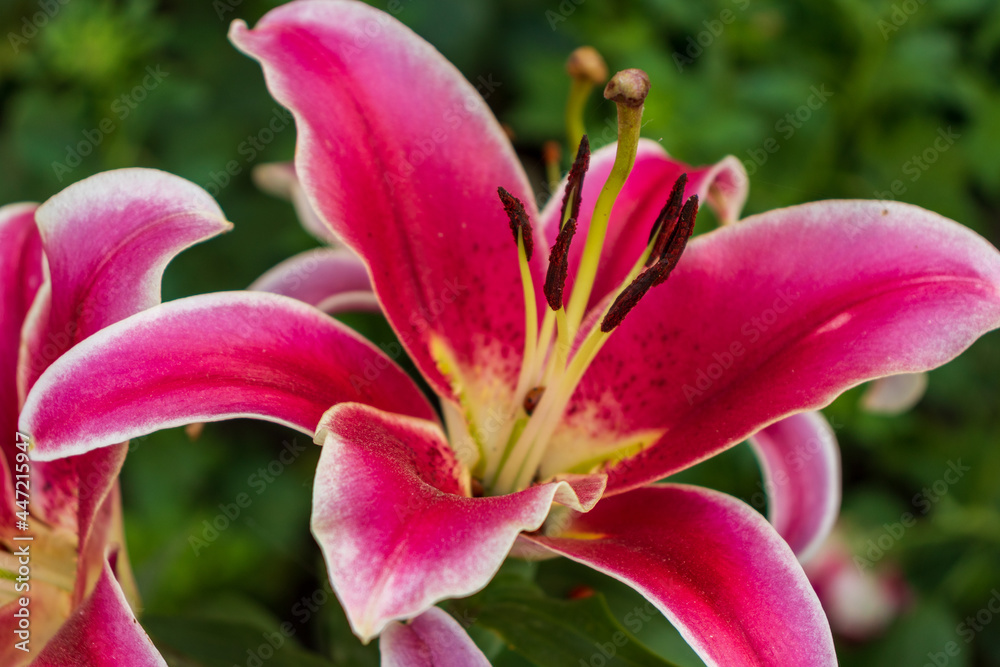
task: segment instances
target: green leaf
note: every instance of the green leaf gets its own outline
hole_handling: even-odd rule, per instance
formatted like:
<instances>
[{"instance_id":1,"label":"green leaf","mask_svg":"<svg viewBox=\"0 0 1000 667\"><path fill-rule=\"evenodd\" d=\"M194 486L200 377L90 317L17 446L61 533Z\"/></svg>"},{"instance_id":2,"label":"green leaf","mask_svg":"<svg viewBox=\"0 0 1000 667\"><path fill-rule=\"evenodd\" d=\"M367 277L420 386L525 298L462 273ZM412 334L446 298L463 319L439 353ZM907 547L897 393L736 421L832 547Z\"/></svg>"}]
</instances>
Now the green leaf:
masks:
<instances>
[{"instance_id":1,"label":"green leaf","mask_svg":"<svg viewBox=\"0 0 1000 667\"><path fill-rule=\"evenodd\" d=\"M541 667L572 667L599 664L608 667L676 667L671 663L649 650L615 618L602 595L598 594L583 599L564 600L547 597L536 585L519 577L502 573L482 592L470 598L452 603L450 609L461 622L488 629L498 634L515 651Z\"/></svg>"}]
</instances>

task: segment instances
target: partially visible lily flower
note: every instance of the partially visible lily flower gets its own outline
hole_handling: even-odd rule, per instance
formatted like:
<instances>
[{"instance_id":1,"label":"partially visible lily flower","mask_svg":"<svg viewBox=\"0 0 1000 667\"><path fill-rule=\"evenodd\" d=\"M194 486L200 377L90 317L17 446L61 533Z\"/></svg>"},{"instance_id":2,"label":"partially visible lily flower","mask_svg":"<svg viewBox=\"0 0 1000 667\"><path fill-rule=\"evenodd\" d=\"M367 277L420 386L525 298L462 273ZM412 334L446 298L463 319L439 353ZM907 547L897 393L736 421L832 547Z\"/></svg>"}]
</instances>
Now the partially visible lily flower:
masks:
<instances>
[{"instance_id":1,"label":"partially visible lily flower","mask_svg":"<svg viewBox=\"0 0 1000 667\"><path fill-rule=\"evenodd\" d=\"M336 246L339 244L334 234L322 221L317 215L308 200L295 173L294 164L287 163L267 163L256 166L252 171L252 179L259 189L271 195L291 201L304 229L320 241Z\"/></svg>"},{"instance_id":2,"label":"partially visible lily flower","mask_svg":"<svg viewBox=\"0 0 1000 667\"><path fill-rule=\"evenodd\" d=\"M118 475L128 447L124 443L58 461L29 463L26 444L15 440L15 427L24 398L42 373L63 354L104 327L160 302L160 278L167 263L182 250L230 228L212 199L185 181L159 172L135 169L101 174L71 186L41 205L17 204L0 208L0 333L5 339L0 351L0 415L4 436L0 465L0 566L4 582L0 587L0 622L5 640L0 647L2 665L152 665L165 664L139 626L130 607L138 602L125 550Z\"/></svg>"},{"instance_id":3,"label":"partially visible lily flower","mask_svg":"<svg viewBox=\"0 0 1000 667\"><path fill-rule=\"evenodd\" d=\"M814 556L804 567L829 619L833 632L851 641L866 641L881 635L912 601L913 595L909 585L893 564L881 564L875 569L861 568L858 564L844 536L844 526L840 525L828 537Z\"/></svg>"},{"instance_id":4,"label":"partially visible lily flower","mask_svg":"<svg viewBox=\"0 0 1000 667\"><path fill-rule=\"evenodd\" d=\"M352 310L377 311L378 306L365 265L357 254L342 245L330 229L324 225L306 199L291 163L273 163L258 166L253 172L253 179L263 191L292 201L303 228L329 246L303 252L275 266L249 286L249 290L276 293L298 299L331 314Z\"/></svg>"},{"instance_id":5,"label":"partially visible lily flower","mask_svg":"<svg viewBox=\"0 0 1000 667\"><path fill-rule=\"evenodd\" d=\"M48 369L29 395L19 424L31 435L39 461L81 454L155 429L253 415L313 433L323 447L314 487L312 530L323 550L332 584L357 635L367 641L401 620L416 618L444 599L469 595L485 586L508 555L564 555L633 586L669 618L706 663L732 665L835 664L830 627L791 547L758 513L734 498L699 487L653 483L784 421L827 404L846 389L879 376L925 370L947 362L1000 322L1000 253L972 231L918 207L880 202L822 202L766 213L697 237L689 243L704 178L664 174L675 165L656 144L638 139L648 79L636 69L616 74L604 92L619 108L619 142L591 156L585 141L558 193L540 213L511 146L479 95L441 55L394 19L360 2L301 0L271 11L254 30L235 22L232 41L263 64L270 91L295 115L299 136L294 169L317 217L364 260L380 307L439 400L444 422L407 376L387 356L308 304L265 292L193 297L146 310L90 337ZM828 497L814 503L778 502L806 546L828 521ZM787 466L793 484L775 484L776 494L829 489L831 457L823 455L812 466ZM357 40L378 25L378 39ZM771 437L775 449L795 438Z\"/></svg>"}]
</instances>

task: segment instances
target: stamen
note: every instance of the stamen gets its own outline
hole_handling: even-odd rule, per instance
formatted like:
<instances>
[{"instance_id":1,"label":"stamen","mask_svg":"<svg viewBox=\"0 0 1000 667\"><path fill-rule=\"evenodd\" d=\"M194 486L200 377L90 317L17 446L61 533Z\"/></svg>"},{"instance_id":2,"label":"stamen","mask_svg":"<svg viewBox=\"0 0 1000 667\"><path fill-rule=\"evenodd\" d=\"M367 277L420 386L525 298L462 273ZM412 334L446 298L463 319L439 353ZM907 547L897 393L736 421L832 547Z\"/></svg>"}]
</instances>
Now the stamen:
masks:
<instances>
[{"instance_id":1,"label":"stamen","mask_svg":"<svg viewBox=\"0 0 1000 667\"><path fill-rule=\"evenodd\" d=\"M583 135L579 143L578 150L573 164L567 177L567 182L561 209L561 224L565 224L570 219L579 219L579 211L582 199L582 188L585 175L589 168L591 152L587 135Z\"/></svg>"},{"instance_id":2,"label":"stamen","mask_svg":"<svg viewBox=\"0 0 1000 667\"><path fill-rule=\"evenodd\" d=\"M665 247L656 258L656 263L649 267L638 276L619 294L601 322L601 332L608 333L619 326L626 316L650 289L665 282L677 264L693 231L699 199L695 195L688 199L680 213L677 223Z\"/></svg>"},{"instance_id":3,"label":"stamen","mask_svg":"<svg viewBox=\"0 0 1000 667\"><path fill-rule=\"evenodd\" d=\"M600 327L602 332L608 333L620 325L624 318L638 303L642 297L654 284L655 276L663 271L664 264L659 262L643 272L624 290L618 295L608 312L603 319Z\"/></svg>"},{"instance_id":4,"label":"stamen","mask_svg":"<svg viewBox=\"0 0 1000 667\"><path fill-rule=\"evenodd\" d=\"M676 230L679 215L683 201L683 196L687 181L687 173L682 173L680 177L676 180L668 199L652 228L649 241L653 245L650 254L645 263L647 267L659 259Z\"/></svg>"},{"instance_id":5,"label":"stamen","mask_svg":"<svg viewBox=\"0 0 1000 667\"><path fill-rule=\"evenodd\" d=\"M531 225L522 202L502 187L498 187L499 196L509 220L515 243L523 243L525 256L529 262L533 252L533 238Z\"/></svg>"},{"instance_id":6,"label":"stamen","mask_svg":"<svg viewBox=\"0 0 1000 667\"><path fill-rule=\"evenodd\" d=\"M551 250L544 288L544 292L548 305L554 312L563 308L564 302L563 295L568 272L568 251L577 227L576 220L571 218L561 229Z\"/></svg>"},{"instance_id":7,"label":"stamen","mask_svg":"<svg viewBox=\"0 0 1000 667\"><path fill-rule=\"evenodd\" d=\"M697 195L693 195L686 202L680 214L676 229L662 255L660 261L669 267L667 273L654 283L654 286L662 283L678 263L688 241L694 230L699 203Z\"/></svg>"},{"instance_id":8,"label":"stamen","mask_svg":"<svg viewBox=\"0 0 1000 667\"><path fill-rule=\"evenodd\" d=\"M649 91L649 79L644 71L636 69L629 69L617 73L608 84L604 93L606 99L614 100L617 104L619 137L614 164L597 200L570 301L567 307L568 321L572 333L579 326L591 293L614 202L621 191L634 165L637 155L643 103Z\"/></svg>"},{"instance_id":9,"label":"stamen","mask_svg":"<svg viewBox=\"0 0 1000 667\"><path fill-rule=\"evenodd\" d=\"M571 54L566 64L567 73L572 77L571 89L567 103L565 117L569 147L579 145L581 138L585 132L583 117L585 104L594 86L602 84L608 79L608 69L601 55L593 47L585 46L577 49Z\"/></svg>"},{"instance_id":10,"label":"stamen","mask_svg":"<svg viewBox=\"0 0 1000 667\"><path fill-rule=\"evenodd\" d=\"M544 293L549 306L554 311L564 307L563 293L568 272L568 253L571 242L576 230L576 224L582 199L582 190L585 174L589 168L590 152L588 137L584 135L581 140L575 160L568 176L562 204L561 227L555 243L551 249L544 289Z\"/></svg>"},{"instance_id":11,"label":"stamen","mask_svg":"<svg viewBox=\"0 0 1000 667\"><path fill-rule=\"evenodd\" d=\"M525 342L520 373L512 398L514 402L509 407L508 415L512 417L516 414L519 397L526 395L529 387L533 384L533 376L538 363L538 354L539 332L534 281L529 264L533 251L532 228L522 202L500 186L497 191L510 221L510 226L517 244L519 268L523 291L523 301L525 316ZM509 441L514 433L508 432L503 438L509 442L505 447L498 464L501 469L513 449ZM511 419L513 432L517 433L524 426L518 427L519 420ZM487 461L486 467L489 474L492 461Z\"/></svg>"},{"instance_id":12,"label":"stamen","mask_svg":"<svg viewBox=\"0 0 1000 667\"><path fill-rule=\"evenodd\" d=\"M523 403L523 407L527 415L531 416L538 404L545 390L545 386L536 386L526 393Z\"/></svg>"}]
</instances>

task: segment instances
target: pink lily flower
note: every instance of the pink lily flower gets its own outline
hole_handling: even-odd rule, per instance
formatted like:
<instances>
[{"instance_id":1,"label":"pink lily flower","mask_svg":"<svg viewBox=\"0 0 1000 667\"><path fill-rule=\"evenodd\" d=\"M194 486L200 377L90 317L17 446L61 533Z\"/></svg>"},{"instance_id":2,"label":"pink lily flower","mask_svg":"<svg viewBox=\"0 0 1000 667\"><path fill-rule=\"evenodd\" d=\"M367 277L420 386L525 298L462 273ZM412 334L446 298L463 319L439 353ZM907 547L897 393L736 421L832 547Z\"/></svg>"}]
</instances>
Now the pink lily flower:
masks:
<instances>
[{"instance_id":1,"label":"pink lily flower","mask_svg":"<svg viewBox=\"0 0 1000 667\"><path fill-rule=\"evenodd\" d=\"M828 622L795 554L775 529L747 505L713 490L657 482L788 418L826 405L845 389L874 378L936 368L1000 323L1000 253L967 228L914 206L879 202L822 202L766 213L698 237L685 248L702 182L693 175L671 195L668 159L655 143L629 138L587 160L585 150L563 189L540 214L513 150L478 93L435 50L392 18L361 3L303 0L275 9L253 31L237 21L231 35L238 47L262 62L271 93L295 115L299 136L295 171L317 216L365 262L379 305L440 402L443 419L391 359L403 350L374 347L307 304L266 292L205 295L154 307L95 334L63 356L41 377L26 400L19 424L32 437L37 461L80 455L160 428L253 415L313 433L324 448L315 480L312 529L325 554L332 584L358 637L369 639L447 598L467 596L485 586L508 554L566 556L634 586L671 620L706 663L732 665L825 665L836 661ZM815 465L790 468L793 482L775 485L777 495L827 487L831 457L818 456ZM776 502L807 537L828 519L826 496L815 503ZM598 194L615 177L618 157L635 163L616 198ZM550 264L532 247L555 246ZM610 91L629 106L630 91Z\"/></svg>"},{"instance_id":2,"label":"pink lily flower","mask_svg":"<svg viewBox=\"0 0 1000 667\"><path fill-rule=\"evenodd\" d=\"M768 518L802 562L807 562L830 532L839 513L841 480L838 442L827 420L817 411L795 415L766 428L748 441L761 461L765 479L764 487L770 497ZM248 289L283 294L307 302L331 314L349 311L377 311L379 306L362 259L339 242L330 232L315 233L319 218L306 200L291 163L262 164L255 172L254 179L263 190L292 201L303 228L334 247L305 251L277 265L254 282ZM696 195L714 205L718 216L726 225L736 222L747 196L748 179L739 160L729 157L712 166L692 168L654 149L655 160L640 164L650 183L677 178L681 174L693 174L692 180L700 184ZM871 386L884 382L902 384L924 374L904 374L878 379ZM597 162L613 160L612 148L597 152Z\"/></svg>"},{"instance_id":3,"label":"pink lily flower","mask_svg":"<svg viewBox=\"0 0 1000 667\"><path fill-rule=\"evenodd\" d=\"M4 440L0 460L0 567L9 574L0 590L0 622L5 640L0 647L2 665L166 665L137 623L131 608L138 602L125 551L118 474L127 451L127 443L56 461L28 463L27 444L14 437L19 411L26 395L46 368L79 342L115 322L160 302L160 278L167 263L183 249L229 229L214 200L179 178L148 170L124 170L98 175L67 188L42 205L18 204L0 208L0 333L4 338L0 383Z\"/></svg>"}]
</instances>

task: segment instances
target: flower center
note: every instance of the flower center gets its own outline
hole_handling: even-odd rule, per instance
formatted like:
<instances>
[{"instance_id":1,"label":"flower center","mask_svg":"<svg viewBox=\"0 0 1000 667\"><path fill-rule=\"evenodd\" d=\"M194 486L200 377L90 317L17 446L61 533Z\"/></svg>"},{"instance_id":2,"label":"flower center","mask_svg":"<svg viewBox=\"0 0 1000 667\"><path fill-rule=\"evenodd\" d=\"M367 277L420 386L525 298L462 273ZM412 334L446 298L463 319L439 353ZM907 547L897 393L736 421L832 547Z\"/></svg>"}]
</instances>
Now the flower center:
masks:
<instances>
[{"instance_id":1,"label":"flower center","mask_svg":"<svg viewBox=\"0 0 1000 667\"><path fill-rule=\"evenodd\" d=\"M570 295L564 293L569 267L569 249L577 230L583 182L589 166L590 150L586 135L582 136L576 158L568 176L562 204L559 233L551 250L543 291L548 307L539 328L534 287L529 265L533 250L531 225L521 201L502 188L498 189L517 247L524 293L526 339L521 371L508 414L514 413L508 427L498 434L503 446L487 454L479 469L487 493L502 494L525 488L533 483L546 450L583 375L616 328L650 289L664 282L677 263L692 232L698 204L696 195L683 201L686 176L682 175L675 183L668 200L654 224L645 250L600 313L587 313L613 206L636 161L643 102L650 86L644 71L626 70L615 75L605 89L605 97L614 100L618 106L619 137L614 165L597 199Z\"/></svg>"}]
</instances>

